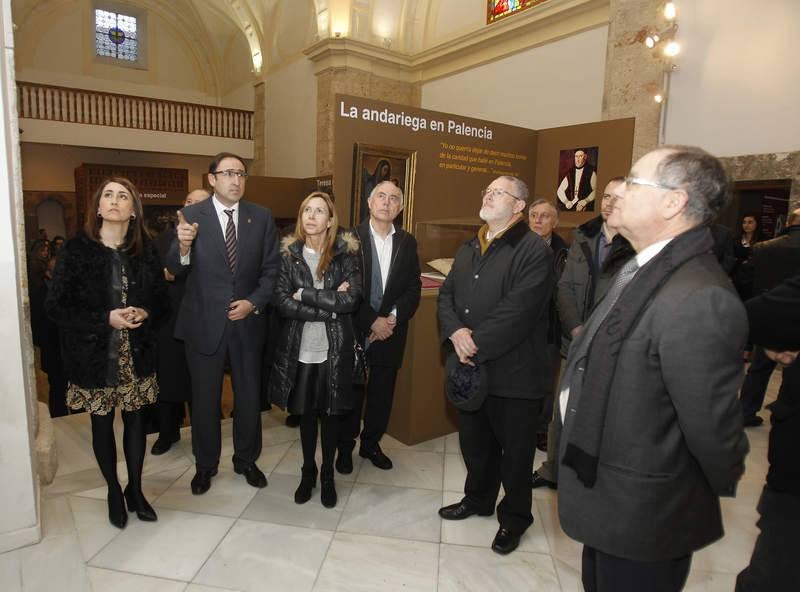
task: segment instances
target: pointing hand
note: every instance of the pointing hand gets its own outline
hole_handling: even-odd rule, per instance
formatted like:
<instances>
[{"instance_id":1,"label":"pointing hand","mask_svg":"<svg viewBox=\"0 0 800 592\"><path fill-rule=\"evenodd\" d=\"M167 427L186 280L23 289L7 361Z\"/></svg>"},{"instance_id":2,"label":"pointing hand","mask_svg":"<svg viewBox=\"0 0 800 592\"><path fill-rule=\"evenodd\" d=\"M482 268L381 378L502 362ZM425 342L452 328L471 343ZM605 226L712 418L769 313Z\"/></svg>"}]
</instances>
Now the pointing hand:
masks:
<instances>
[{"instance_id":1,"label":"pointing hand","mask_svg":"<svg viewBox=\"0 0 800 592\"><path fill-rule=\"evenodd\" d=\"M183 214L182 210L178 210L177 213L178 218L177 235L180 247L180 253L182 257L188 254L193 241L197 235L199 225L196 223L189 224Z\"/></svg>"}]
</instances>

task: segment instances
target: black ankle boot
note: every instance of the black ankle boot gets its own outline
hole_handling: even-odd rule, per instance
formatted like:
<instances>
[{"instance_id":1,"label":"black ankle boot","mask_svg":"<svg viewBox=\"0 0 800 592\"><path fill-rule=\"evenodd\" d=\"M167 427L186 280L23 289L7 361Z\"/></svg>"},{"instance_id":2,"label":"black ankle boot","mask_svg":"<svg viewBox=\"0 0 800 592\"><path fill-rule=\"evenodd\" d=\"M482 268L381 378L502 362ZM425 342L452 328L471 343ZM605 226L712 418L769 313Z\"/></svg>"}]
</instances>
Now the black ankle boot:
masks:
<instances>
[{"instance_id":1,"label":"black ankle boot","mask_svg":"<svg viewBox=\"0 0 800 592\"><path fill-rule=\"evenodd\" d=\"M309 470L303 469L301 481L295 493L294 497L296 504L304 504L310 500L312 493L312 489L316 487L317 473L316 467Z\"/></svg>"},{"instance_id":2,"label":"black ankle boot","mask_svg":"<svg viewBox=\"0 0 800 592\"><path fill-rule=\"evenodd\" d=\"M321 477L321 502L324 507L329 508L335 507L337 503L337 497L332 470L330 473L324 473Z\"/></svg>"},{"instance_id":3,"label":"black ankle boot","mask_svg":"<svg viewBox=\"0 0 800 592\"><path fill-rule=\"evenodd\" d=\"M152 522L157 521L157 517L156 513L150 504L149 504L140 490L135 494L133 490L126 486L124 494L129 511L135 512L139 520Z\"/></svg>"},{"instance_id":4,"label":"black ankle boot","mask_svg":"<svg viewBox=\"0 0 800 592\"><path fill-rule=\"evenodd\" d=\"M114 526L120 529L125 528L128 518L122 491L118 484L116 488L110 487L107 496L109 521Z\"/></svg>"}]
</instances>

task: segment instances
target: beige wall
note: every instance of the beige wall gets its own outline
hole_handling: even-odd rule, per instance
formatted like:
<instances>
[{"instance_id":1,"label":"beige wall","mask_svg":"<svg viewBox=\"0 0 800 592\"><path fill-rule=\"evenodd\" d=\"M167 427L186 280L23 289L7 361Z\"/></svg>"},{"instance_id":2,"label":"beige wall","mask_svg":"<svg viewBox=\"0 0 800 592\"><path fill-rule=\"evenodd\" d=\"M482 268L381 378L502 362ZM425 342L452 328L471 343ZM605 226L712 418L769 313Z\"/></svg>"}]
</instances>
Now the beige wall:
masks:
<instances>
[{"instance_id":1,"label":"beige wall","mask_svg":"<svg viewBox=\"0 0 800 592\"><path fill-rule=\"evenodd\" d=\"M509 57L422 85L422 107L429 109L438 110L535 129L546 128L600 120L601 116L607 33L607 27L600 27L564 39L527 50Z\"/></svg>"},{"instance_id":2,"label":"beige wall","mask_svg":"<svg viewBox=\"0 0 800 592\"><path fill-rule=\"evenodd\" d=\"M317 79L311 62L302 57L280 70L270 72L266 77L266 175L271 176L305 178L316 174Z\"/></svg>"},{"instance_id":3,"label":"beige wall","mask_svg":"<svg viewBox=\"0 0 800 592\"><path fill-rule=\"evenodd\" d=\"M124 164L129 165L188 169L190 188L201 187L202 177L207 171L210 158L204 157L117 150L24 143L21 145L22 163L22 182L24 190L51 191L75 191L74 170L83 163L102 164Z\"/></svg>"},{"instance_id":4,"label":"beige wall","mask_svg":"<svg viewBox=\"0 0 800 592\"><path fill-rule=\"evenodd\" d=\"M677 61L681 69L672 75L666 124L666 142L698 144L716 154L727 156L800 150L800 80L798 76L796 27L800 22L800 3L796 0L772 0L768 2L737 2L734 10L726 0L700 0L679 3L680 34L683 50Z\"/></svg>"}]
</instances>

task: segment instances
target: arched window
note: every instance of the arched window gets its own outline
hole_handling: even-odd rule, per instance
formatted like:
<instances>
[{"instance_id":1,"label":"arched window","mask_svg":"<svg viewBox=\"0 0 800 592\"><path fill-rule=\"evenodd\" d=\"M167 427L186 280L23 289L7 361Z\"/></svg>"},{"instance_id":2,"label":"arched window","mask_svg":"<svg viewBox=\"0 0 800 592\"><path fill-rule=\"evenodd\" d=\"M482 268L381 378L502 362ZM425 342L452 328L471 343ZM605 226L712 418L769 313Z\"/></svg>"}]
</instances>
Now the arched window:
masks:
<instances>
[{"instance_id":1,"label":"arched window","mask_svg":"<svg viewBox=\"0 0 800 592\"><path fill-rule=\"evenodd\" d=\"M509 16L519 11L530 8L548 0L487 0L487 24L494 22L499 19Z\"/></svg>"}]
</instances>

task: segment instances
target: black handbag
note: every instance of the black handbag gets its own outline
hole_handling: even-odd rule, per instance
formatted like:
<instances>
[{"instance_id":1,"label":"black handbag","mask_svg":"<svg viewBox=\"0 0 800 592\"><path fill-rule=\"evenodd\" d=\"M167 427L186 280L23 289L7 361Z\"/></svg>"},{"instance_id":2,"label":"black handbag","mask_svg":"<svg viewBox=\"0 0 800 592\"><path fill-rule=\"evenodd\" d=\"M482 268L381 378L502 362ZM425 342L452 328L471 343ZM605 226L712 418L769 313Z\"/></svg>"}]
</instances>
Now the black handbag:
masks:
<instances>
[{"instance_id":1,"label":"black handbag","mask_svg":"<svg viewBox=\"0 0 800 592\"><path fill-rule=\"evenodd\" d=\"M353 366L352 383L355 385L365 385L367 380L367 366L366 351L356 337L353 343Z\"/></svg>"}]
</instances>

